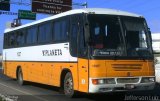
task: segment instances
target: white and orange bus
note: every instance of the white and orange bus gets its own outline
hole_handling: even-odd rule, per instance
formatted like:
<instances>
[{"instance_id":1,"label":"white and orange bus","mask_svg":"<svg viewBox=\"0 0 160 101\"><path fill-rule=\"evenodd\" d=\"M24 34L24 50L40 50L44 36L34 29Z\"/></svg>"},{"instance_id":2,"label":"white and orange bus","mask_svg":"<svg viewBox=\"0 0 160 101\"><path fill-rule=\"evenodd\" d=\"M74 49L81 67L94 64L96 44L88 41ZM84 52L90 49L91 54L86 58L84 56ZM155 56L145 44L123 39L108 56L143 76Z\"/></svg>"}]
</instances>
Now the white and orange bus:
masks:
<instances>
[{"instance_id":1,"label":"white and orange bus","mask_svg":"<svg viewBox=\"0 0 160 101\"><path fill-rule=\"evenodd\" d=\"M3 70L4 74L12 78L16 78L20 85L24 85L24 81L28 81L35 82L43 84L56 86L61 88L67 96L73 96L76 91L88 93L96 93L115 92L120 91L151 90L154 88L155 82L154 61L152 45L151 34L144 18L140 15L130 13L122 11L109 9L87 8L89 9L80 9L68 11L63 13L59 14L28 24L17 27L16 28L6 29L4 35L3 64Z\"/></svg>"}]
</instances>

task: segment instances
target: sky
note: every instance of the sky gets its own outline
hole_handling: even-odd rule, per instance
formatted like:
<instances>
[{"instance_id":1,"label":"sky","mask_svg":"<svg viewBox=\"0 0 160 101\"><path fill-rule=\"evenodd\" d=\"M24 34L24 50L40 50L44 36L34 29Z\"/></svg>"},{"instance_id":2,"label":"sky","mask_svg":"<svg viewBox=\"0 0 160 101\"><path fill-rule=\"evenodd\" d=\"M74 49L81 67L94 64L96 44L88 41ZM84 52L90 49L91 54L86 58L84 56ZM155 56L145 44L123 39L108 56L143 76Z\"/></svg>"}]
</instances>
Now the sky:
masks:
<instances>
[{"instance_id":1,"label":"sky","mask_svg":"<svg viewBox=\"0 0 160 101\"><path fill-rule=\"evenodd\" d=\"M150 28L152 33L160 33L160 0L72 0L73 4L76 3L83 3L87 2L88 4L88 8L107 8L120 10L127 11L133 13L139 14L143 16L144 16L147 21L149 28ZM17 18L17 15L5 15L1 14L0 17L0 53L2 52L3 42L3 34L6 27L6 23L8 22L12 22L13 20L13 19ZM10 12L13 12L18 13L18 11L19 9L24 10L31 10L31 5L22 5L15 3L17 4L11 4ZM37 12L37 17L36 19L38 20L47 17L52 15L44 14L38 14ZM23 3L30 3L31 0L11 0L11 2L14 2L23 1ZM30 23L36 20L22 20L22 24ZM82 6L73 5L72 9L76 9L85 8Z\"/></svg>"}]
</instances>

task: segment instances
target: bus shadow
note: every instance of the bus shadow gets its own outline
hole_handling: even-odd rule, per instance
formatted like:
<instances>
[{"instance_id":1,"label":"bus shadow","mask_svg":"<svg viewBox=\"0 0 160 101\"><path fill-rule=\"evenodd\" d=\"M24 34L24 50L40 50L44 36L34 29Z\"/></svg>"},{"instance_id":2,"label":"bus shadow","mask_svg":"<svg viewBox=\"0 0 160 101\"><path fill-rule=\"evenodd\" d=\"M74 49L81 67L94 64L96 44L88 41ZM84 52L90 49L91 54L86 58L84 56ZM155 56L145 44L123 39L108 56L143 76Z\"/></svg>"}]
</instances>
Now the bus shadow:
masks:
<instances>
[{"instance_id":1,"label":"bus shadow","mask_svg":"<svg viewBox=\"0 0 160 101\"><path fill-rule=\"evenodd\" d=\"M51 95L39 95L42 96L49 96L56 97L61 101L61 100L64 101L62 100L67 101L77 101L82 100L86 101L84 100L91 101L101 101L110 99L108 100L113 101L119 100L117 101L123 101L125 96L125 93L121 92L117 93L111 93L95 94L89 94L78 92L76 92L76 96L72 97L74 98L69 98L64 95L62 91L61 92L59 87L57 87L46 85L41 84L37 83L27 82L27 84L25 85L32 86L45 89L48 90L58 93L59 94L53 95L55 94Z\"/></svg>"},{"instance_id":2,"label":"bus shadow","mask_svg":"<svg viewBox=\"0 0 160 101\"><path fill-rule=\"evenodd\" d=\"M53 91L58 93L58 95L53 95L62 100L73 101L85 99L88 101L88 100L95 101L103 101L107 100L112 101L123 101L138 100L136 101L141 100L145 101L154 100L160 100L160 92L159 94L160 88L160 84L156 84L155 88L154 90L146 91L142 91L126 92L119 92L111 93L95 94L89 94L77 92L76 96L75 97L71 99L66 97L65 96L62 92L60 93L58 92L60 92L58 87L51 86L35 83L33 83L29 82L28 85L32 85L33 86L42 88L48 90ZM50 96L52 95L47 95Z\"/></svg>"},{"instance_id":3,"label":"bus shadow","mask_svg":"<svg viewBox=\"0 0 160 101\"><path fill-rule=\"evenodd\" d=\"M60 92L60 88L58 87L47 85L33 82L30 82L26 81L25 85L32 86L44 89L57 92Z\"/></svg>"}]
</instances>

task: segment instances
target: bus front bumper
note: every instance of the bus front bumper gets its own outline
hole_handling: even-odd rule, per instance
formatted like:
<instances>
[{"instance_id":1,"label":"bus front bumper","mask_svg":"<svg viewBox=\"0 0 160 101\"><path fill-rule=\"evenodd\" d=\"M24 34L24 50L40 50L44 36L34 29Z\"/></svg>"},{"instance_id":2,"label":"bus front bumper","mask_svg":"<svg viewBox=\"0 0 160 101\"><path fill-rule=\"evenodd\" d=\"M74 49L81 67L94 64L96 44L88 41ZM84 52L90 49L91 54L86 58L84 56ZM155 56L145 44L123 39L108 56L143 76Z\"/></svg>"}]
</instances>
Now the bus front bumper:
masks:
<instances>
[{"instance_id":1,"label":"bus front bumper","mask_svg":"<svg viewBox=\"0 0 160 101\"><path fill-rule=\"evenodd\" d=\"M91 78L90 80L89 89L89 93L101 93L110 92L114 92L129 91L136 91L149 90L153 90L155 86L155 82L141 83L140 82L136 83L123 83L109 84L98 84L96 85L92 83Z\"/></svg>"}]
</instances>

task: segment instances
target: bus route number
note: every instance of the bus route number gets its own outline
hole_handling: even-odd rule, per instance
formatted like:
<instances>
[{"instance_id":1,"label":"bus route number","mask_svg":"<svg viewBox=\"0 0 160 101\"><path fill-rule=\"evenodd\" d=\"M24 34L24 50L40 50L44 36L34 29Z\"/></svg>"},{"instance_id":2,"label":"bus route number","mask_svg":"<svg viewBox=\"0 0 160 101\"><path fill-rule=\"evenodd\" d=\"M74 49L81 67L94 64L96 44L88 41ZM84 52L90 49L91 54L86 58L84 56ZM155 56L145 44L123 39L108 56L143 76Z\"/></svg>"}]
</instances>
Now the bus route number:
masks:
<instances>
[{"instance_id":1,"label":"bus route number","mask_svg":"<svg viewBox=\"0 0 160 101\"><path fill-rule=\"evenodd\" d=\"M21 52L17 52L17 56L20 57L21 56Z\"/></svg>"}]
</instances>

